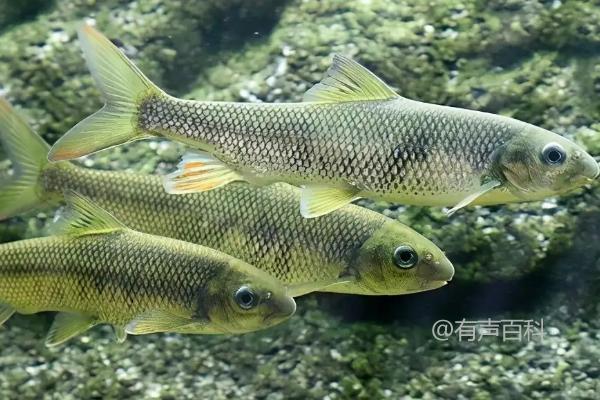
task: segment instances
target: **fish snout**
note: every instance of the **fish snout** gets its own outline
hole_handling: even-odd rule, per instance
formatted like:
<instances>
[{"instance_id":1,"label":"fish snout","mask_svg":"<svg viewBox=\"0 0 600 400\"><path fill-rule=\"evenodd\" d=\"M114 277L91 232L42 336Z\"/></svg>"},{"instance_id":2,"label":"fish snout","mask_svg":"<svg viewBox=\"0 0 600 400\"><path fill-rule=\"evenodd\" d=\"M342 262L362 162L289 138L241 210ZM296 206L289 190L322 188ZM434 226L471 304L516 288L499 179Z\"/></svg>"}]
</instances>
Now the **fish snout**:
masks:
<instances>
[{"instance_id":1,"label":"fish snout","mask_svg":"<svg viewBox=\"0 0 600 400\"><path fill-rule=\"evenodd\" d=\"M286 316L287 317L291 316L295 313L296 309L296 305L295 301L293 297L287 297L280 303L282 303L280 308L282 312L282 314Z\"/></svg>"},{"instance_id":2,"label":"fish snout","mask_svg":"<svg viewBox=\"0 0 600 400\"><path fill-rule=\"evenodd\" d=\"M294 298L290 296L283 296L283 297L272 302L271 306L273 311L265 317L265 322L269 322L278 323L290 317L295 313L296 309L296 304Z\"/></svg>"},{"instance_id":3,"label":"fish snout","mask_svg":"<svg viewBox=\"0 0 600 400\"><path fill-rule=\"evenodd\" d=\"M583 151L575 151L573 157L577 166L574 178L578 181L584 180L585 181L589 181L597 179L600 175L600 166L598 160L587 153Z\"/></svg>"},{"instance_id":4,"label":"fish snout","mask_svg":"<svg viewBox=\"0 0 600 400\"><path fill-rule=\"evenodd\" d=\"M424 278L430 281L439 281L446 282L451 281L454 275L455 271L452 263L444 256L442 259L432 260L427 263L424 269L425 271L423 278Z\"/></svg>"},{"instance_id":5,"label":"fish snout","mask_svg":"<svg viewBox=\"0 0 600 400\"><path fill-rule=\"evenodd\" d=\"M445 260L440 263L436 269L436 271L432 277L436 280L445 281L447 282L452 280L455 272L453 265L449 260Z\"/></svg>"},{"instance_id":6,"label":"fish snout","mask_svg":"<svg viewBox=\"0 0 600 400\"><path fill-rule=\"evenodd\" d=\"M598 163L594 159L590 157L589 159L585 161L584 166L583 172L582 174L587 178L591 180L593 180L597 179L600 175L600 167Z\"/></svg>"}]
</instances>

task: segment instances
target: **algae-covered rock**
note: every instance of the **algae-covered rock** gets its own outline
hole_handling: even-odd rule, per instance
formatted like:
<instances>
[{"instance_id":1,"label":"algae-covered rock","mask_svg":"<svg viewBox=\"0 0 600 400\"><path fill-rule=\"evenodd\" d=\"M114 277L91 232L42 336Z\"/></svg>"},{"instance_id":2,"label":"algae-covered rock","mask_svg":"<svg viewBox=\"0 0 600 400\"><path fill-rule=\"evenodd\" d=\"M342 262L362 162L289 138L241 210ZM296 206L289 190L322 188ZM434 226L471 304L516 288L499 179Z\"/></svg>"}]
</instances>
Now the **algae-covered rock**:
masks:
<instances>
[{"instance_id":1,"label":"algae-covered rock","mask_svg":"<svg viewBox=\"0 0 600 400\"><path fill-rule=\"evenodd\" d=\"M10 25L19 23L24 20L31 19L40 13L45 11L52 2L45 0L32 0L20 2L4 0L0 2L0 30L4 29Z\"/></svg>"},{"instance_id":2,"label":"algae-covered rock","mask_svg":"<svg viewBox=\"0 0 600 400\"><path fill-rule=\"evenodd\" d=\"M8 27L0 36L0 89L12 101L27 108L40 131L52 142L68 129L101 106L101 99L86 68L76 40L76 28L85 22L96 22L105 34L124 49L126 54L136 62L153 81L176 94L181 94L180 89L191 86L197 73L210 59L210 55L222 48L236 47L240 41L235 39L257 30L267 32L281 9L277 0L264 0L253 2L251 6L242 0L190 2L164 2L157 0L131 1L50 1L47 11L32 19ZM23 7L18 1L3 6L16 12Z\"/></svg>"}]
</instances>

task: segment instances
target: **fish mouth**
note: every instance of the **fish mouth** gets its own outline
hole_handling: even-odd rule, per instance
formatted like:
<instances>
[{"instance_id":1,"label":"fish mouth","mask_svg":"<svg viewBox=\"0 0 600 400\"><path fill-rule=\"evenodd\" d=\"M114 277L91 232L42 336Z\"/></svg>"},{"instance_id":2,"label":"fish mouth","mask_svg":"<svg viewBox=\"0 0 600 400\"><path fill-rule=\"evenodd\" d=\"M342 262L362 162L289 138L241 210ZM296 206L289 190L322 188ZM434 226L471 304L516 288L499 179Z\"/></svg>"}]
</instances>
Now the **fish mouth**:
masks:
<instances>
[{"instance_id":1,"label":"fish mouth","mask_svg":"<svg viewBox=\"0 0 600 400\"><path fill-rule=\"evenodd\" d=\"M442 280L438 281L431 281L424 284L420 291L427 291L437 289L442 287L448 284L448 281Z\"/></svg>"},{"instance_id":2,"label":"fish mouth","mask_svg":"<svg viewBox=\"0 0 600 400\"><path fill-rule=\"evenodd\" d=\"M423 282L423 284L418 288L412 289L408 289L404 290L401 294L409 294L423 292L437 289L447 285L448 281L441 280L437 281L429 281Z\"/></svg>"},{"instance_id":3,"label":"fish mouth","mask_svg":"<svg viewBox=\"0 0 600 400\"><path fill-rule=\"evenodd\" d=\"M277 313L277 311L274 311L264 316L263 321L265 323L267 323L272 322L272 321Z\"/></svg>"},{"instance_id":4,"label":"fish mouth","mask_svg":"<svg viewBox=\"0 0 600 400\"><path fill-rule=\"evenodd\" d=\"M425 290L431 290L440 288L447 285L451 279L447 281L434 281L427 285L425 285Z\"/></svg>"}]
</instances>

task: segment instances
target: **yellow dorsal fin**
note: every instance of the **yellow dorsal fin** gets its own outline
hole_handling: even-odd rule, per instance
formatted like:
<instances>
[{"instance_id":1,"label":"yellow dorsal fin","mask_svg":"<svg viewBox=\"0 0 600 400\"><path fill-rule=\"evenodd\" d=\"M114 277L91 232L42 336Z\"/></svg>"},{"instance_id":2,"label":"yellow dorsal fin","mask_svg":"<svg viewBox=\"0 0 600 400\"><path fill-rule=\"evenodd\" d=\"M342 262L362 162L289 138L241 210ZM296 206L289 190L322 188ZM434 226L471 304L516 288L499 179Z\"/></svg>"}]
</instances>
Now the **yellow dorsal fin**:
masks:
<instances>
[{"instance_id":1,"label":"yellow dorsal fin","mask_svg":"<svg viewBox=\"0 0 600 400\"><path fill-rule=\"evenodd\" d=\"M329 103L374 100L383 100L396 98L400 97L379 78L370 71L352 59L336 54L334 56L332 65L327 71L324 78L305 93L303 100L305 102L314 102Z\"/></svg>"},{"instance_id":2,"label":"yellow dorsal fin","mask_svg":"<svg viewBox=\"0 0 600 400\"><path fill-rule=\"evenodd\" d=\"M337 188L318 185L307 185L302 188L300 204L300 211L302 216L306 218L315 218L327 214L344 206L359 198L357 190L352 188L344 189Z\"/></svg>"},{"instance_id":3,"label":"yellow dorsal fin","mask_svg":"<svg viewBox=\"0 0 600 400\"><path fill-rule=\"evenodd\" d=\"M105 233L126 228L125 226L109 213L78 193L73 191L67 191L64 196L68 206L66 214L58 223L54 229L54 233L59 234L70 234L76 236Z\"/></svg>"}]
</instances>

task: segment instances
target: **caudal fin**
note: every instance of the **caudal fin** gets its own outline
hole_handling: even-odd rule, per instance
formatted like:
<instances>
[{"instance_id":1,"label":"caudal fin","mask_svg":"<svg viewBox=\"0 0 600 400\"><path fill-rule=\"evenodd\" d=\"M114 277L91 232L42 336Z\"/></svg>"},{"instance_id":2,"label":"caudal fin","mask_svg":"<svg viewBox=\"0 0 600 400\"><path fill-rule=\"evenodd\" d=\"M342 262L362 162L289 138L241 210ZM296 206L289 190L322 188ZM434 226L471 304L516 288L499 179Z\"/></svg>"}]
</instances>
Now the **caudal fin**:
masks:
<instances>
[{"instance_id":1,"label":"caudal fin","mask_svg":"<svg viewBox=\"0 0 600 400\"><path fill-rule=\"evenodd\" d=\"M144 138L146 134L137 127L139 105L147 96L165 94L149 80L123 53L104 36L89 25L84 25L78 32L80 43L89 69L98 87L103 94L105 101L104 107L76 125L54 144L48 156L51 161L67 160L76 158L128 142Z\"/></svg>"},{"instance_id":2,"label":"caudal fin","mask_svg":"<svg viewBox=\"0 0 600 400\"><path fill-rule=\"evenodd\" d=\"M43 189L40 184L40 175L48 163L47 158L49 147L47 143L31 129L28 125L15 111L5 99L0 98L0 142L12 163L13 173L0 182L0 220L4 219L35 208L45 201Z\"/></svg>"}]
</instances>

